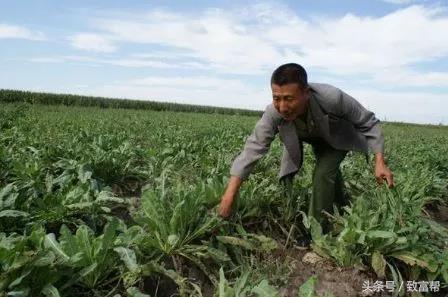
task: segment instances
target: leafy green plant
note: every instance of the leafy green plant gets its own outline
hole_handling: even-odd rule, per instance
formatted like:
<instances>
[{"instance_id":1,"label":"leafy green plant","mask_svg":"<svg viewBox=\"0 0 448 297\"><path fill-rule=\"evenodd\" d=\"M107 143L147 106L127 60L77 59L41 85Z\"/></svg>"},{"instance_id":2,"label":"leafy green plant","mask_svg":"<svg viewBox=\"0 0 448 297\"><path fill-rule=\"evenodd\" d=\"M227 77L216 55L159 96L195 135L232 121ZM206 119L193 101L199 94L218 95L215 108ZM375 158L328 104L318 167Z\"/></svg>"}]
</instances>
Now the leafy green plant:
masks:
<instances>
[{"instance_id":1,"label":"leafy green plant","mask_svg":"<svg viewBox=\"0 0 448 297\"><path fill-rule=\"evenodd\" d=\"M157 190L146 190L142 196L141 207L140 211L136 214L135 220L146 232L139 245L141 249L150 253L154 252L153 257L159 260L169 256L172 260L174 266L179 273L181 270L179 257L183 258L198 266L215 283L214 275L207 269L207 265L203 261L207 259L214 259L218 261L228 261L229 259L227 255L209 246L200 244L199 240L206 235L209 234L221 224L221 220L215 216L209 216L203 201L199 198L202 193L200 188L195 190L194 188L187 191L181 189L173 190L167 190L165 186L165 175L162 175L160 188Z\"/></svg>"},{"instance_id":2,"label":"leafy green plant","mask_svg":"<svg viewBox=\"0 0 448 297\"><path fill-rule=\"evenodd\" d=\"M315 287L317 283L317 278L316 276L312 276L304 283L299 287L298 296L299 297L320 297L315 291ZM326 292L322 297L333 297L335 296L331 293Z\"/></svg>"},{"instance_id":3,"label":"leafy green plant","mask_svg":"<svg viewBox=\"0 0 448 297\"><path fill-rule=\"evenodd\" d=\"M117 252L113 249L115 248L114 242L116 238L116 231L118 227L118 220L112 219L105 227L102 235L97 236L85 225L80 226L74 235L66 226L61 226L60 235L58 241L53 233L45 235L45 247L53 251L57 257L60 265L72 270L70 277L59 289L63 291L74 285L82 286L91 290L105 289L105 286L114 280L119 281L121 277L117 270L119 259Z\"/></svg>"},{"instance_id":4,"label":"leafy green plant","mask_svg":"<svg viewBox=\"0 0 448 297\"><path fill-rule=\"evenodd\" d=\"M0 292L4 292L9 296L37 296L41 294L45 296L58 296L58 291L54 286L61 277L61 271L57 269L57 258L55 253L44 248L45 231L41 227L36 227L30 234L25 236L13 233L8 236L4 233L0 233Z\"/></svg>"},{"instance_id":5,"label":"leafy green plant","mask_svg":"<svg viewBox=\"0 0 448 297\"><path fill-rule=\"evenodd\" d=\"M224 272L222 268L220 268L219 273L220 278L217 290L215 293L215 296L220 297L238 297L253 296L253 295L261 297L274 297L279 296L278 291L273 287L265 280L260 281L258 284L254 285L250 284L249 280L250 270L245 271L240 277L238 277L234 282L232 286L225 277Z\"/></svg>"}]
</instances>

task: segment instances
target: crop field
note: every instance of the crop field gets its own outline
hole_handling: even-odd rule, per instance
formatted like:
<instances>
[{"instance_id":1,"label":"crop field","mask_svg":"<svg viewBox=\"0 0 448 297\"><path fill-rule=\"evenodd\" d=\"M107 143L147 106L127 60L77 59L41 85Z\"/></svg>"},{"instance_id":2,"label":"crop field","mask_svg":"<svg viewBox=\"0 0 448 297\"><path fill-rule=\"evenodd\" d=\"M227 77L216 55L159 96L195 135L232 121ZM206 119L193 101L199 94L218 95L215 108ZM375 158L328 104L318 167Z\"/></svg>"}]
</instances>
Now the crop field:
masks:
<instances>
[{"instance_id":1,"label":"crop field","mask_svg":"<svg viewBox=\"0 0 448 297\"><path fill-rule=\"evenodd\" d=\"M314 157L310 148L306 145L304 167L291 185L280 184L277 178L282 146L278 138L273 142L270 152L258 163L249 179L244 183L230 219L224 220L217 216L216 209L229 177L231 163L241 150L259 116L253 115L162 111L2 102L0 106L0 296L251 296L386 296L446 296L448 279L448 127L382 123L386 141L386 156L397 186L392 189L375 184L372 157L368 164L364 155L350 152L341 166L352 204L329 215L334 231L323 235L319 223L305 215L310 195ZM312 246L307 250L297 247L296 239L305 232L312 235ZM376 283L378 289L368 288L369 283Z\"/></svg>"}]
</instances>

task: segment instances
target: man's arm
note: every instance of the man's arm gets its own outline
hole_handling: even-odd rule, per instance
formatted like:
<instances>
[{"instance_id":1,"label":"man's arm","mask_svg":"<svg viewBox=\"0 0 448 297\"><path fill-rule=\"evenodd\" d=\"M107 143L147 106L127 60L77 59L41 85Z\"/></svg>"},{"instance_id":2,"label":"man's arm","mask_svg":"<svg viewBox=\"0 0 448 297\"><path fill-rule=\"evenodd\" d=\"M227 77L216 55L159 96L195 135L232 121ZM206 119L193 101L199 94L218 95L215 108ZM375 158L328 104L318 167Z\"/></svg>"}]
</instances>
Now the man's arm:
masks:
<instances>
[{"instance_id":1,"label":"man's arm","mask_svg":"<svg viewBox=\"0 0 448 297\"><path fill-rule=\"evenodd\" d=\"M272 104L266 108L261 119L257 123L252 133L247 139L243 150L233 163L230 172L231 176L225 192L221 199L219 210L219 214L223 217L228 217L231 212L231 207L234 200L239 191L239 189L244 180L247 179L256 163L269 149L270 145L278 131L278 120L272 112Z\"/></svg>"},{"instance_id":2,"label":"man's arm","mask_svg":"<svg viewBox=\"0 0 448 297\"><path fill-rule=\"evenodd\" d=\"M247 139L243 150L234 161L230 170L230 175L239 177L243 180L247 179L257 162L269 149L270 145L278 132L278 128L279 119L273 113L273 106L269 105L265 110L260 120L256 124L252 134Z\"/></svg>"},{"instance_id":3,"label":"man's arm","mask_svg":"<svg viewBox=\"0 0 448 297\"><path fill-rule=\"evenodd\" d=\"M375 177L378 184L382 184L385 179L389 187L390 188L394 187L394 184L393 175L390 169L387 167L386 162L382 153L376 153L375 156Z\"/></svg>"},{"instance_id":4,"label":"man's arm","mask_svg":"<svg viewBox=\"0 0 448 297\"><path fill-rule=\"evenodd\" d=\"M224 194L221 199L221 201L218 212L221 217L226 217L230 216L231 212L231 208L234 200L234 198L237 194L242 183L242 179L240 177L236 176L231 176L228 185Z\"/></svg>"},{"instance_id":5,"label":"man's arm","mask_svg":"<svg viewBox=\"0 0 448 297\"><path fill-rule=\"evenodd\" d=\"M379 125L379 120L375 117L374 113L364 108L359 102L349 95L341 91L340 104L342 117L350 121L366 138L369 149L375 154L375 177L378 184L382 184L385 179L389 187L394 187L393 174L387 166L384 156L384 137L381 129Z\"/></svg>"}]
</instances>

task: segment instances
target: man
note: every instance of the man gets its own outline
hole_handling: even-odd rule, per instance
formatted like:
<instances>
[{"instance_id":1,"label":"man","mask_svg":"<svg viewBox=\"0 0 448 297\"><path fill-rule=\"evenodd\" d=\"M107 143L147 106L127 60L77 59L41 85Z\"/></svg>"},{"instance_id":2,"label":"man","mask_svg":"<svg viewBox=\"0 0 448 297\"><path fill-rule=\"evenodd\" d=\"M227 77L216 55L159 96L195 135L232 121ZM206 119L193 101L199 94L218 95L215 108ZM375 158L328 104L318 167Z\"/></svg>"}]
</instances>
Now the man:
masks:
<instances>
[{"instance_id":1,"label":"man","mask_svg":"<svg viewBox=\"0 0 448 297\"><path fill-rule=\"evenodd\" d=\"M248 138L243 151L234 161L230 171L231 176L225 192L222 197L218 212L224 218L230 215L233 201L242 183L249 175L256 163L269 149L270 144L278 132L284 147L279 176L281 180L287 179L291 180L301 167L303 155L303 142L311 143L316 159L316 163L313 176L313 194L309 206L308 215L313 216L323 224L326 232L324 217L322 211L332 212L333 203L344 206L347 202L343 189L343 181L339 166L348 151L371 152L375 153L375 180L380 184L385 180L390 188L394 185L392 173L387 166L384 159L384 139L379 125L379 121L372 112L368 111L356 100L340 90L330 85L312 83L308 84L306 71L301 65L290 63L281 66L274 71L271 78L271 84L273 100L272 104L268 105L262 117L257 123L253 132Z\"/></svg>"}]
</instances>

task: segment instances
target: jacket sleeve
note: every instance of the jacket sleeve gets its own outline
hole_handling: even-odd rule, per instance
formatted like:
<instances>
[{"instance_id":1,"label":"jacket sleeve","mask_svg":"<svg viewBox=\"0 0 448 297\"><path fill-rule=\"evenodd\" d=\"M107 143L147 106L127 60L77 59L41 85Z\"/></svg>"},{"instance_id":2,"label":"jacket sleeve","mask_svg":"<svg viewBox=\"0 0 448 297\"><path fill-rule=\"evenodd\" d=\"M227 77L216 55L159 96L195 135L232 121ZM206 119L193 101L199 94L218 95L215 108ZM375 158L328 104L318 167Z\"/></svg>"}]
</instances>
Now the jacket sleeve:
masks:
<instances>
[{"instance_id":1,"label":"jacket sleeve","mask_svg":"<svg viewBox=\"0 0 448 297\"><path fill-rule=\"evenodd\" d=\"M379 124L380 120L376 118L374 113L364 108L359 102L349 95L342 91L340 91L340 103L342 118L343 118L351 122L357 130L361 132L366 138L368 146L371 152L376 153L384 153L384 139L381 128Z\"/></svg>"},{"instance_id":2,"label":"jacket sleeve","mask_svg":"<svg viewBox=\"0 0 448 297\"><path fill-rule=\"evenodd\" d=\"M243 151L237 156L232 165L230 172L231 175L239 177L244 180L248 177L259 159L269 150L270 145L278 131L277 124L273 117L272 113L268 111L270 107L268 106L260 119L256 124L252 134L247 139Z\"/></svg>"}]
</instances>

